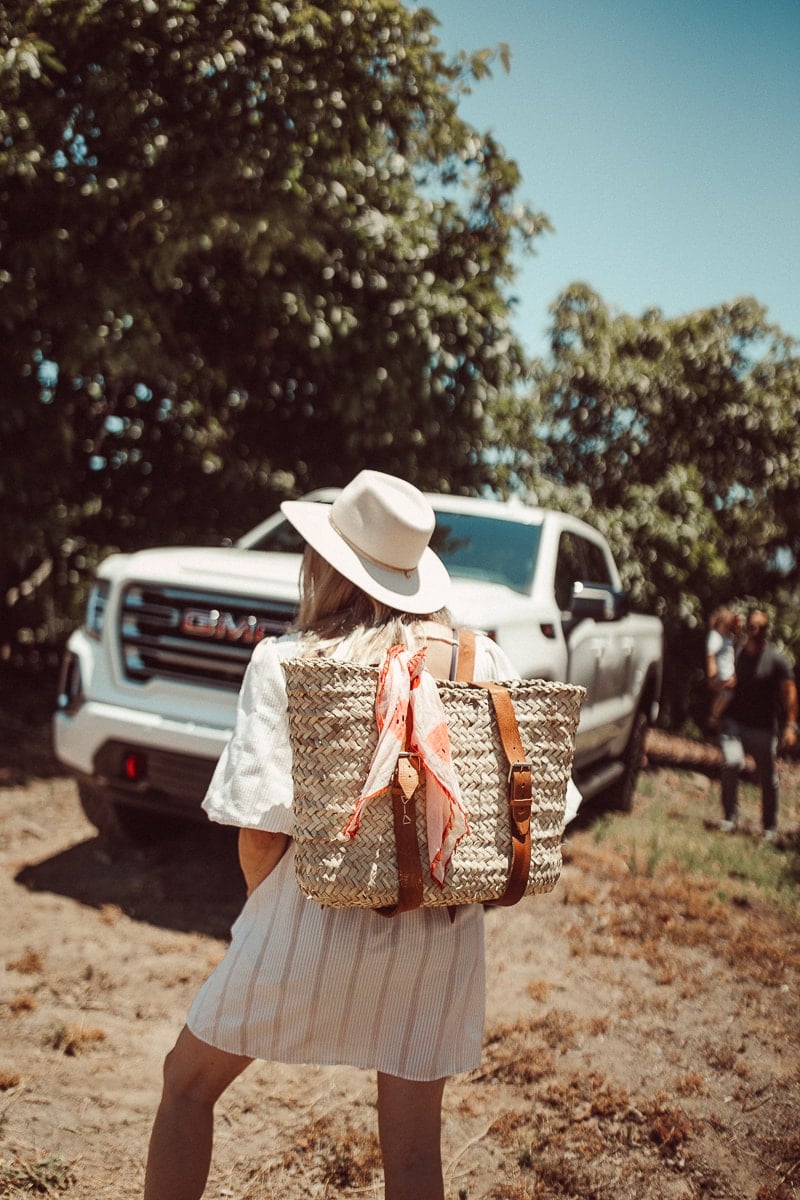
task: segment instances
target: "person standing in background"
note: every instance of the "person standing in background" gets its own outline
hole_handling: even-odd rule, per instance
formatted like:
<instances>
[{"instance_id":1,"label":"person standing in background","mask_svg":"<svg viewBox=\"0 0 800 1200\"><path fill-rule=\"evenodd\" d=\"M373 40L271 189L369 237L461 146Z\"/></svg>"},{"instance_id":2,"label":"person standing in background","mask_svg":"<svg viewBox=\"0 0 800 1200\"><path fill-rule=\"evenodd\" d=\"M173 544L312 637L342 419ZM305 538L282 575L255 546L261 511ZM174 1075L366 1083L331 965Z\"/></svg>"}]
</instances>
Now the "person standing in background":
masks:
<instances>
[{"instance_id":1,"label":"person standing in background","mask_svg":"<svg viewBox=\"0 0 800 1200\"><path fill-rule=\"evenodd\" d=\"M786 657L768 643L769 618L763 610L753 607L747 614L745 643L736 658L735 671L737 682L733 698L724 716L720 740L723 757L721 780L721 796L724 815L719 828L731 833L738 825L738 778L748 752L755 760L761 790L763 836L773 842L777 836L778 794L776 759L778 751L792 749L797 745L798 725L797 689L791 665Z\"/></svg>"}]
</instances>

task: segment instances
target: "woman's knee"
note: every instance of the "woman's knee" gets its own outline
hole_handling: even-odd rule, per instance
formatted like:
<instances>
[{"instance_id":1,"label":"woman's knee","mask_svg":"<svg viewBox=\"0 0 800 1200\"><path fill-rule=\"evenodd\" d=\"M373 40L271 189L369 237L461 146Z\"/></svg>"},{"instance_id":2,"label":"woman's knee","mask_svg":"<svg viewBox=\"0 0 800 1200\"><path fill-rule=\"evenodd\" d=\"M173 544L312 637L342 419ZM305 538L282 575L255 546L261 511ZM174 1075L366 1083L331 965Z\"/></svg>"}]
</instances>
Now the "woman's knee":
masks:
<instances>
[{"instance_id":1,"label":"woman's knee","mask_svg":"<svg viewBox=\"0 0 800 1200\"><path fill-rule=\"evenodd\" d=\"M163 1066L164 1095L174 1099L179 1099L199 1104L214 1104L225 1089L246 1067L253 1060L212 1047L196 1037L185 1027L173 1047L166 1055Z\"/></svg>"}]
</instances>

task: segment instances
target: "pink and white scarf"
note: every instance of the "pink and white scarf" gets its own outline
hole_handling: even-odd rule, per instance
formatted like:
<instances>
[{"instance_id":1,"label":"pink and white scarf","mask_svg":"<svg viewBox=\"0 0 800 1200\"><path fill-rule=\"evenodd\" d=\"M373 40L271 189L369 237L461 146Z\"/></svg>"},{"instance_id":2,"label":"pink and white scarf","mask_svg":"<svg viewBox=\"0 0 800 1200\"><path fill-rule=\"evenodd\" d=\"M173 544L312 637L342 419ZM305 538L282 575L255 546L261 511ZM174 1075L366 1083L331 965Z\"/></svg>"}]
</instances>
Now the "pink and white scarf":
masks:
<instances>
[{"instance_id":1,"label":"pink and white scarf","mask_svg":"<svg viewBox=\"0 0 800 1200\"><path fill-rule=\"evenodd\" d=\"M446 871L457 844L470 830L451 756L446 715L433 677L425 668L426 647L411 653L398 644L387 651L380 668L376 696L376 718L379 736L366 781L357 805L342 833L352 838L356 836L365 804L389 788L400 752L407 748L420 756L425 773L426 817L431 877L440 887L444 886ZM405 745L409 705L411 712L411 736L409 746Z\"/></svg>"}]
</instances>

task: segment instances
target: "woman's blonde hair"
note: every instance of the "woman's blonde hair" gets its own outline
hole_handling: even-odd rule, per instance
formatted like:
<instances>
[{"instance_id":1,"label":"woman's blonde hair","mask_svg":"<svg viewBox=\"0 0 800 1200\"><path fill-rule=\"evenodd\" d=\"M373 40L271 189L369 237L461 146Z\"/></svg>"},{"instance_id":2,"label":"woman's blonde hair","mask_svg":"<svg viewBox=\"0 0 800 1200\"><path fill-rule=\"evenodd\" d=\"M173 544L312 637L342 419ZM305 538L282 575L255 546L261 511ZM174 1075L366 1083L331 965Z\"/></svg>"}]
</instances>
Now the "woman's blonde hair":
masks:
<instances>
[{"instance_id":1,"label":"woman's blonde hair","mask_svg":"<svg viewBox=\"0 0 800 1200\"><path fill-rule=\"evenodd\" d=\"M302 636L304 653L334 654L349 661L366 664L379 661L382 652L390 646L399 643L410 646L422 640L418 626L427 621L451 625L451 616L445 608L429 615L409 614L389 607L374 599L344 577L308 544L303 557L300 581L300 606L292 630Z\"/></svg>"},{"instance_id":2,"label":"woman's blonde hair","mask_svg":"<svg viewBox=\"0 0 800 1200\"><path fill-rule=\"evenodd\" d=\"M734 623L736 619L734 612L727 606L722 605L716 608L712 613L709 619L708 629L720 632Z\"/></svg>"}]
</instances>

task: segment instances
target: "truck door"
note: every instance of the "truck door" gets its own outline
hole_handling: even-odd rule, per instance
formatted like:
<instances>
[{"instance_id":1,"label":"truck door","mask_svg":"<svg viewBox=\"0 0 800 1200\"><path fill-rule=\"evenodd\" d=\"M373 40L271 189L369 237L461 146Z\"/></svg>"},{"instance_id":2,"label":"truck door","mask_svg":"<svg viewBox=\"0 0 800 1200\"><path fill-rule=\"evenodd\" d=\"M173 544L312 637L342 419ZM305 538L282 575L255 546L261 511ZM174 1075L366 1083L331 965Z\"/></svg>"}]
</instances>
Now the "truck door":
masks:
<instances>
[{"instance_id":1,"label":"truck door","mask_svg":"<svg viewBox=\"0 0 800 1200\"><path fill-rule=\"evenodd\" d=\"M582 579L582 566L577 536L569 532L564 532L560 535L556 565L555 591L557 603L567 630L568 666L567 682L583 686L587 692L583 707L585 712L595 702L598 682L600 651L595 634L595 621L583 621L574 629L569 628L571 600L575 583Z\"/></svg>"},{"instance_id":2,"label":"truck door","mask_svg":"<svg viewBox=\"0 0 800 1200\"><path fill-rule=\"evenodd\" d=\"M577 749L581 759L601 757L619 730L625 704L626 681L630 662L630 648L626 648L619 622L584 619L575 624L570 621L570 604L575 583L612 585L612 581L601 548L594 543L567 529L560 535L556 566L556 598L562 613L568 649L568 681L586 687L587 693L582 710Z\"/></svg>"}]
</instances>

